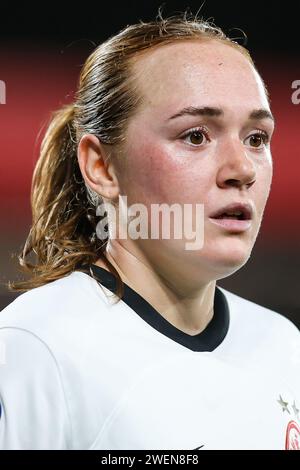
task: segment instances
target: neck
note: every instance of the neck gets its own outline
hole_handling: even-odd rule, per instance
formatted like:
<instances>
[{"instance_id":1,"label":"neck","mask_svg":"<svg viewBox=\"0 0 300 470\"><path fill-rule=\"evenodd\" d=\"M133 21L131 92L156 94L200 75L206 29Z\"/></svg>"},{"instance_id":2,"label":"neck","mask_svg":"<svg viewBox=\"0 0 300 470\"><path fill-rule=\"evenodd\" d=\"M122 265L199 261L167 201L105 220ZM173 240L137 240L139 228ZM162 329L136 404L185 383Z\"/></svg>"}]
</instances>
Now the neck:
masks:
<instances>
[{"instance_id":1,"label":"neck","mask_svg":"<svg viewBox=\"0 0 300 470\"><path fill-rule=\"evenodd\" d=\"M214 297L216 282L214 281L199 283L188 282L187 276L182 275L182 268L176 270L172 269L168 271L162 266L153 266L137 246L123 246L117 239L109 240L107 245L105 255L108 261L115 267L124 283L125 283L139 294L149 303L172 325L188 334L193 335L197 334L204 330L213 316ZM95 264L105 269L109 269L105 261L100 258ZM164 262L164 266L169 265Z\"/></svg>"}]
</instances>

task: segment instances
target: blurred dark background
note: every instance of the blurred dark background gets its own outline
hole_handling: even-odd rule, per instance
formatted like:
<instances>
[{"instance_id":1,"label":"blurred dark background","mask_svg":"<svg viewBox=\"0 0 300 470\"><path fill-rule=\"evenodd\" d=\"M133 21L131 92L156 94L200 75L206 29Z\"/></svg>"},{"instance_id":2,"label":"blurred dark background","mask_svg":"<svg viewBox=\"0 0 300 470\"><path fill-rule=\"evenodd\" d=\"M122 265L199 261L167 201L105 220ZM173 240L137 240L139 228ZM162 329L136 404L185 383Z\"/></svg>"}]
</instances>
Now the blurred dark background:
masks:
<instances>
[{"instance_id":1,"label":"blurred dark background","mask_svg":"<svg viewBox=\"0 0 300 470\"><path fill-rule=\"evenodd\" d=\"M163 17L189 8L194 14L201 8L199 16L212 20L230 36L248 48L269 90L271 97L271 107L277 123L272 145L274 164L274 176L271 193L258 239L247 264L234 275L217 283L246 298L277 311L288 317L300 327L300 229L299 212L300 190L300 145L299 141L300 105L292 102L293 82L300 79L300 58L299 15L294 2L281 3L254 1L248 3L230 0L225 2L207 0L205 1L128 2L118 4L114 2L80 5L70 4L30 7L27 3L11 6L1 5L0 54L0 80L6 84L6 102L0 105L0 180L1 220L0 311L18 295L9 293L2 284L10 279L22 279L14 254L19 252L30 227L30 188L32 172L37 158L43 130L51 111L72 100L80 70L86 58L98 44L127 25L140 20L154 19L161 5Z\"/></svg>"}]
</instances>

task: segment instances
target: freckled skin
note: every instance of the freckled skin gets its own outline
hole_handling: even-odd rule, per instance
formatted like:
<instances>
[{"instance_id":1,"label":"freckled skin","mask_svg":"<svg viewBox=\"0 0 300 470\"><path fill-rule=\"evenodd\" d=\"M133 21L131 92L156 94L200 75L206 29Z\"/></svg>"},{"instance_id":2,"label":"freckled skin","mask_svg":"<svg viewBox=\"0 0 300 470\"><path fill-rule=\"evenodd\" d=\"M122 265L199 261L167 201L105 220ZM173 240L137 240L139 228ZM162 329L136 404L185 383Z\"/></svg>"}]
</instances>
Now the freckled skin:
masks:
<instances>
[{"instance_id":1,"label":"freckled skin","mask_svg":"<svg viewBox=\"0 0 300 470\"><path fill-rule=\"evenodd\" d=\"M248 137L260 128L272 135L273 123L269 120L251 123L246 119L251 110L262 108L269 109L268 101L259 75L244 55L233 48L215 41L201 43L195 40L165 45L142 55L134 65L137 83L144 100L129 123L124 153L127 170L118 175L121 191L128 196L128 205L137 202L142 203L149 207L151 203L203 203L206 217L204 247L196 252L183 249L187 240L133 240L135 244L156 267L164 264L171 270L180 264L183 272L198 280L208 281L228 276L244 265L249 257L259 230L272 179L272 160L269 146L259 152L250 146ZM210 222L206 215L223 206L236 201L253 201L255 208L254 219L251 229L246 232L237 234L222 231ZM186 106L205 106L221 107L226 114L221 119L222 127L218 128L201 117L185 116L167 124L166 119ZM197 148L191 146L190 136L185 142L178 137L186 131L204 124L210 132L210 141ZM133 241L123 239L121 244L131 250Z\"/></svg>"}]
</instances>

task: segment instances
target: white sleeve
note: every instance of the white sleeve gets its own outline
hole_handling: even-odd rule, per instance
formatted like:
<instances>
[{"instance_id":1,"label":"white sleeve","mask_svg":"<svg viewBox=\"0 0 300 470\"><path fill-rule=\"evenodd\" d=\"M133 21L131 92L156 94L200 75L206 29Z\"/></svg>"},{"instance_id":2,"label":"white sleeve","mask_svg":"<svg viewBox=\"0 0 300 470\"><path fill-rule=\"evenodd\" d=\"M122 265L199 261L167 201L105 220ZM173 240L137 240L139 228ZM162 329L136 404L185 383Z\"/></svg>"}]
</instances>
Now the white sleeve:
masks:
<instances>
[{"instance_id":1,"label":"white sleeve","mask_svg":"<svg viewBox=\"0 0 300 470\"><path fill-rule=\"evenodd\" d=\"M58 367L54 357L46 344L30 331L14 327L0 327L0 404L1 408L0 425L0 449L12 450L45 449L66 449L71 448L71 429L67 403Z\"/></svg>"}]
</instances>

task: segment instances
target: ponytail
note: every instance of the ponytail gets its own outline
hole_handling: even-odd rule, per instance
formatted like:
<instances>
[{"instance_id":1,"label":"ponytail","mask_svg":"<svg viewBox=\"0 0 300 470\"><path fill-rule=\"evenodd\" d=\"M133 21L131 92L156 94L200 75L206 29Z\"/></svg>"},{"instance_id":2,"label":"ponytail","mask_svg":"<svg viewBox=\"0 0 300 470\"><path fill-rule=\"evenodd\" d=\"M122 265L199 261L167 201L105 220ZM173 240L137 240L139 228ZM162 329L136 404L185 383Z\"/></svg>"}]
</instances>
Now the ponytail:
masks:
<instances>
[{"instance_id":1,"label":"ponytail","mask_svg":"<svg viewBox=\"0 0 300 470\"><path fill-rule=\"evenodd\" d=\"M21 253L17 256L22 271L31 274L31 279L23 281L8 282L7 286L10 291L25 291L45 284L60 278L77 269L85 271L90 263L94 262L100 257L104 258L118 280L117 296L123 296L121 280L116 270L103 255L107 241L100 240L96 235L96 213L95 208L92 204L78 164L77 155L76 133L73 125L74 113L74 104L68 104L53 113L47 130L42 142L40 155L34 170L31 190L32 226ZM37 261L34 265L26 259L32 253L36 255ZM94 277L91 270L88 272Z\"/></svg>"}]
</instances>

